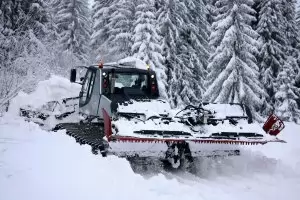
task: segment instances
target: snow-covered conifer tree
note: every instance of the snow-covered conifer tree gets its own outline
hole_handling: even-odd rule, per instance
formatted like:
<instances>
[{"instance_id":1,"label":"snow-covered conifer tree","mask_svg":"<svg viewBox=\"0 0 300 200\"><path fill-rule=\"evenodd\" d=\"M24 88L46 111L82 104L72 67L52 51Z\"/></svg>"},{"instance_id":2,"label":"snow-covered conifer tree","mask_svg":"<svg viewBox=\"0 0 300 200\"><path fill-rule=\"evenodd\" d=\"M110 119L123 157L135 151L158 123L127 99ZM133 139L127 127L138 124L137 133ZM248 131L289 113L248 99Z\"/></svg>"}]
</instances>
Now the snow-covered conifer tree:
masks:
<instances>
[{"instance_id":1,"label":"snow-covered conifer tree","mask_svg":"<svg viewBox=\"0 0 300 200\"><path fill-rule=\"evenodd\" d=\"M254 30L255 30L257 29L258 21L260 10L260 6L261 0L252 0L254 1L254 5L253 3L252 7L255 11L255 16L256 20L252 21L251 25Z\"/></svg>"},{"instance_id":2,"label":"snow-covered conifer tree","mask_svg":"<svg viewBox=\"0 0 300 200\"><path fill-rule=\"evenodd\" d=\"M161 38L157 32L156 9L154 0L137 0L136 3L135 21L134 26L133 39L132 52L133 56L138 58L142 60L148 64L152 69L156 71L158 77L160 91L162 96L166 96L165 91L165 87L166 83L165 82L166 78L165 69L164 64L163 66L164 59L162 55L162 51L160 41L161 43Z\"/></svg>"},{"instance_id":3,"label":"snow-covered conifer tree","mask_svg":"<svg viewBox=\"0 0 300 200\"><path fill-rule=\"evenodd\" d=\"M299 106L298 106L296 101L299 100L300 94L300 89L295 86L295 77L296 75L294 70L292 69L296 66L291 66L296 63L295 62L289 63L291 62L286 62L284 66L280 69L280 71L276 80L276 86L275 100L276 98L275 105L275 113L283 120L291 121L296 122L300 122L300 111Z\"/></svg>"},{"instance_id":4,"label":"snow-covered conifer tree","mask_svg":"<svg viewBox=\"0 0 300 200\"><path fill-rule=\"evenodd\" d=\"M300 27L299 28L297 27L296 18L296 0L285 0L282 7L283 9L283 14L285 21L284 26L285 24L285 35L287 43L287 51L286 53L288 57L289 55L288 62L291 62L291 59L293 60L292 62L297 62L297 59L300 58L300 37L299 33ZM300 65L300 61L299 60L297 65L290 65L295 67L292 69L295 70L297 74L300 70L299 69Z\"/></svg>"},{"instance_id":5,"label":"snow-covered conifer tree","mask_svg":"<svg viewBox=\"0 0 300 200\"><path fill-rule=\"evenodd\" d=\"M282 8L283 9L282 13L285 19L285 23L284 23L286 31L285 30L286 36L287 41L290 49L291 48L292 48L295 50L299 44L300 40L299 42L298 30L300 30L297 26L296 23L296 0L285 0L281 3L283 3ZM291 55L291 49L290 50L289 55ZM297 53L299 52L295 52L293 53Z\"/></svg>"},{"instance_id":6,"label":"snow-covered conifer tree","mask_svg":"<svg viewBox=\"0 0 300 200\"><path fill-rule=\"evenodd\" d=\"M300 7L298 4L296 11L296 25L298 30L300 30ZM295 82L296 80L295 86L298 88L300 88L300 69L296 77L296 78ZM298 57L297 61L299 67L300 65L300 59ZM299 107L300 107L300 98L297 102ZM300 44L298 44L299 45L300 47Z\"/></svg>"},{"instance_id":7,"label":"snow-covered conifer tree","mask_svg":"<svg viewBox=\"0 0 300 200\"><path fill-rule=\"evenodd\" d=\"M159 32L162 37L162 55L164 56L165 60L166 73L169 74L171 70L172 71L175 66L177 62L176 61L177 57L176 56L176 43L179 36L179 33L178 26L183 25L183 20L179 14L177 7L178 5L177 0L159 0L159 9L157 12L157 17L159 28ZM167 77L170 78L170 76Z\"/></svg>"},{"instance_id":8,"label":"snow-covered conifer tree","mask_svg":"<svg viewBox=\"0 0 300 200\"><path fill-rule=\"evenodd\" d=\"M299 30L300 28L300 5L298 5L296 11L296 23Z\"/></svg>"},{"instance_id":9,"label":"snow-covered conifer tree","mask_svg":"<svg viewBox=\"0 0 300 200\"><path fill-rule=\"evenodd\" d=\"M111 29L108 24L112 14L114 12L115 4L116 0L94 0L94 3L92 9L92 29L91 44L92 50L93 48L92 54L94 54L95 60L96 61L104 60L105 62L107 61L111 61L109 57L109 49L107 49L107 44L109 36L109 32Z\"/></svg>"},{"instance_id":10,"label":"snow-covered conifer tree","mask_svg":"<svg viewBox=\"0 0 300 200\"><path fill-rule=\"evenodd\" d=\"M286 0L282 2L283 4L282 9L283 7L283 15L285 19L285 29L287 45L287 52L285 52L288 56L286 61L292 69L291 69L296 76L295 78L294 85L295 86L299 88L300 90L300 85L299 87L298 86L300 79L300 37L299 33L300 27L297 26L296 13L296 5L297 1L295 0ZM297 101L299 106L300 106L300 97L295 100Z\"/></svg>"},{"instance_id":11,"label":"snow-covered conifer tree","mask_svg":"<svg viewBox=\"0 0 300 200\"><path fill-rule=\"evenodd\" d=\"M10 89L10 88L6 86L7 83L5 82L8 82L7 71L9 63L8 52L9 49L7 45L8 44L7 41L5 31L9 31L8 30L7 24L5 29L5 25L5 16L5 12L3 3L1 4L0 5L0 101L6 97ZM1 106L0 108L0 113L1 111Z\"/></svg>"},{"instance_id":12,"label":"snow-covered conifer tree","mask_svg":"<svg viewBox=\"0 0 300 200\"><path fill-rule=\"evenodd\" d=\"M205 3L206 9L209 12L206 15L207 20L210 25L213 23L217 15L216 7L215 6L216 0L203 0L204 5Z\"/></svg>"},{"instance_id":13,"label":"snow-covered conifer tree","mask_svg":"<svg viewBox=\"0 0 300 200\"><path fill-rule=\"evenodd\" d=\"M0 6L2 14L3 24L3 29L1 32L5 37L5 42L1 44L5 46L5 60L10 63L10 67L13 68L13 64L18 58L26 59L33 55L37 57L37 53L39 53L38 47L38 43L41 43L48 34L48 14L46 11L46 5L40 0L16 1L7 0L9 1L2 1ZM21 72L21 71L25 72L29 68L35 66L30 66L26 65L21 68L20 66L15 66L21 69L15 71Z\"/></svg>"},{"instance_id":14,"label":"snow-covered conifer tree","mask_svg":"<svg viewBox=\"0 0 300 200\"><path fill-rule=\"evenodd\" d=\"M276 82L276 77L277 77L281 67L285 64L287 50L286 48L288 43L286 40L285 30L285 25L286 21L283 16L282 0L263 0L260 2L259 9L257 31L260 35L259 40L260 45L259 50L259 56L260 76L260 80L266 91L268 95L267 102L265 102L265 107L262 112L267 115L272 112L275 101L274 96L276 92L274 85Z\"/></svg>"},{"instance_id":15,"label":"snow-covered conifer tree","mask_svg":"<svg viewBox=\"0 0 300 200\"><path fill-rule=\"evenodd\" d=\"M185 54L182 59L187 63L191 63L187 65L184 64L183 69L184 71L187 67L192 72L192 76L188 76L184 79L190 79L190 88L194 93L197 98L186 103L195 102L200 102L205 91L204 84L204 80L206 76L206 70L208 63L208 59L210 54L209 41L209 23L207 19L208 10L203 1L203 0L194 1L184 0L187 9L186 18L185 18L187 26L183 30L183 41L187 51L183 53Z\"/></svg>"},{"instance_id":16,"label":"snow-covered conifer tree","mask_svg":"<svg viewBox=\"0 0 300 200\"><path fill-rule=\"evenodd\" d=\"M5 41L5 37L3 33L4 31L4 14L2 10L0 8L0 71L4 66L4 61L6 60L5 57L5 53L6 53L4 48L6 47L4 45Z\"/></svg>"},{"instance_id":17,"label":"snow-covered conifer tree","mask_svg":"<svg viewBox=\"0 0 300 200\"><path fill-rule=\"evenodd\" d=\"M108 50L108 54L111 58L116 59L121 59L131 55L131 47L133 43L132 38L133 40L133 27L135 19L135 1L120 0L116 0L112 5L111 9L112 13L108 22L107 26L109 27L108 31L108 35L107 44L105 48Z\"/></svg>"},{"instance_id":18,"label":"snow-covered conifer tree","mask_svg":"<svg viewBox=\"0 0 300 200\"><path fill-rule=\"evenodd\" d=\"M1 63L2 67L6 66L11 65L11 63L17 56L18 55L22 53L22 50L16 48L17 41L21 38L18 37L20 31L21 32L26 36L26 32L25 27L20 27L19 21L20 15L24 13L24 12L21 7L21 2L9 0L6 1L2 1L0 4L1 17L2 25L1 36L2 34L4 40L1 41L1 50L0 50L2 55L3 61L1 59Z\"/></svg>"},{"instance_id":19,"label":"snow-covered conifer tree","mask_svg":"<svg viewBox=\"0 0 300 200\"><path fill-rule=\"evenodd\" d=\"M157 4L159 8L157 13L158 17L157 17L159 26L160 34L163 38L162 43L163 55L165 59L165 65L167 77L166 81L167 81L166 89L172 106L182 106L185 104L196 103L200 101L202 94L204 90L203 85L203 78L205 75L204 69L207 65L208 53L208 24L206 18L206 8L202 1L194 3L190 1L180 0L172 0L164 1L160 0Z\"/></svg>"},{"instance_id":20,"label":"snow-covered conifer tree","mask_svg":"<svg viewBox=\"0 0 300 200\"><path fill-rule=\"evenodd\" d=\"M179 91L181 90L178 88L180 80L181 73L180 64L180 59L177 55L178 52L177 49L180 33L179 27L184 26L184 21L181 16L179 10L183 10L182 4L178 4L178 0L160 0L156 2L158 6L159 3L159 8L157 12L157 17L159 28L159 32L162 37L162 54L164 58L164 62L166 77L166 90L168 98L172 106L176 106L177 104L182 102L182 100Z\"/></svg>"},{"instance_id":21,"label":"snow-covered conifer tree","mask_svg":"<svg viewBox=\"0 0 300 200\"><path fill-rule=\"evenodd\" d=\"M250 25L255 18L253 16L255 12L251 7L254 2L251 0L218 0L216 3L218 15L212 26L212 32L210 38L211 45L215 47L215 50L211 56L208 67L209 73L206 85L208 88L205 94L205 100L212 102L218 102L225 103L234 102L243 103L249 106L253 110L262 104L261 96L263 91L258 80L258 67L256 64L255 54L258 53L256 40L258 36L257 34Z\"/></svg>"},{"instance_id":22,"label":"snow-covered conifer tree","mask_svg":"<svg viewBox=\"0 0 300 200\"><path fill-rule=\"evenodd\" d=\"M1 62L0 77L0 90L1 95L7 98L14 94L10 94L17 89L29 89L35 86L32 81L37 81L44 78L48 73L46 65L47 65L48 53L46 45L43 43L49 32L48 25L49 21L46 6L43 1L39 0L16 1L10 0L0 2L1 18L2 24L1 33L5 38L4 42L0 40L0 54L4 57L5 61Z\"/></svg>"},{"instance_id":23,"label":"snow-covered conifer tree","mask_svg":"<svg viewBox=\"0 0 300 200\"><path fill-rule=\"evenodd\" d=\"M61 37L60 41L62 46L62 49L67 52L72 56L74 56L81 62L86 63L88 60L87 55L89 52L90 27L88 0L62 0L58 5L57 11L58 10L56 17L56 21L59 33Z\"/></svg>"}]
</instances>

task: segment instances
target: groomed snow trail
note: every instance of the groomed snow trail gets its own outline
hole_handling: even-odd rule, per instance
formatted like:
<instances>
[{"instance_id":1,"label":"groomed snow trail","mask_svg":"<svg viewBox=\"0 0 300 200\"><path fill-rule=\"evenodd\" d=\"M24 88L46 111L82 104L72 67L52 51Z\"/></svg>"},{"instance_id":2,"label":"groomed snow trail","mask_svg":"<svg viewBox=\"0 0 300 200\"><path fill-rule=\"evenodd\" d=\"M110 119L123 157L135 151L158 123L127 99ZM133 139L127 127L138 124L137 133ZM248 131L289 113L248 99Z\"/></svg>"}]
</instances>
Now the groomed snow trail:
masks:
<instances>
[{"instance_id":1,"label":"groomed snow trail","mask_svg":"<svg viewBox=\"0 0 300 200\"><path fill-rule=\"evenodd\" d=\"M17 117L7 116L0 118L0 200L7 200L56 200L107 199L111 200L124 199L158 199L170 199L174 200L179 199L199 200L206 199L212 200L217 199L245 199L257 200L262 199L266 200L281 199L298 200L300 193L300 147L298 143L300 136L300 127L289 123L281 136L287 140L289 144L271 144L263 146L250 146L245 149L243 156L218 160L203 159L199 164L198 176L183 173L173 174L163 172L152 176L146 177L133 173L128 162L124 159L117 158L113 156L104 158L92 154L89 146L81 146L63 132L51 133L42 130L36 124L25 122Z\"/></svg>"}]
</instances>

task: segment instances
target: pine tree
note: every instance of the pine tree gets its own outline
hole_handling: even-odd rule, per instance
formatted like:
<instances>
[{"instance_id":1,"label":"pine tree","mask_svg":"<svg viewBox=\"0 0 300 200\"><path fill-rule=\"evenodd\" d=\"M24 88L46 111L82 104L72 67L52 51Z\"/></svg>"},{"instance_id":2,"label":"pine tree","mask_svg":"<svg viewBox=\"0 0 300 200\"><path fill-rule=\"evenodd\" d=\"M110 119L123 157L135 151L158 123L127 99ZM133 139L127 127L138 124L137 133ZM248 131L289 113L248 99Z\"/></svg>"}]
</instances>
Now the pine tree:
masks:
<instances>
[{"instance_id":1,"label":"pine tree","mask_svg":"<svg viewBox=\"0 0 300 200\"><path fill-rule=\"evenodd\" d=\"M3 7L0 5L1 6L0 9L0 71L3 67L4 69L4 63L6 59L4 58L6 57L5 54L6 54L5 49L5 35L3 34L4 30L4 13L1 8Z\"/></svg>"},{"instance_id":2,"label":"pine tree","mask_svg":"<svg viewBox=\"0 0 300 200\"><path fill-rule=\"evenodd\" d=\"M294 70L293 70L295 62L286 62L284 66L281 69L276 80L277 85L276 85L275 102L275 112L282 120L291 121L299 123L300 121L300 111L299 106L298 106L296 101L299 99L300 95L300 89L294 86L295 82L295 77L296 75Z\"/></svg>"},{"instance_id":3,"label":"pine tree","mask_svg":"<svg viewBox=\"0 0 300 200\"><path fill-rule=\"evenodd\" d=\"M289 50L289 55L295 53L299 54L298 53L296 49L299 45L300 41L299 42L298 30L300 30L297 26L296 23L296 5L297 1L295 0L286 0L282 2L282 9L283 9L282 13L285 19L285 22L287 23L284 23L286 31L285 30L286 36L286 38L290 49Z\"/></svg>"},{"instance_id":4,"label":"pine tree","mask_svg":"<svg viewBox=\"0 0 300 200\"><path fill-rule=\"evenodd\" d=\"M300 28L300 5L298 5L296 11L296 24L299 30Z\"/></svg>"},{"instance_id":5,"label":"pine tree","mask_svg":"<svg viewBox=\"0 0 300 200\"><path fill-rule=\"evenodd\" d=\"M208 24L206 17L205 7L202 1L194 3L190 1L180 0L170 0L166 1L157 1L158 13L157 11L160 34L163 38L162 43L163 55L165 58L165 64L167 78L166 81L167 83L166 88L169 100L173 107L182 106L188 104L195 104L200 102L204 89L203 85L203 81L205 74L205 68L207 64L208 54Z\"/></svg>"},{"instance_id":6,"label":"pine tree","mask_svg":"<svg viewBox=\"0 0 300 200\"><path fill-rule=\"evenodd\" d=\"M111 16L114 11L115 5L114 7L115 3L116 0L94 0L94 3L92 9L92 29L91 44L93 51L94 56L96 61L104 60L105 62L108 61L112 61L109 55L109 49L107 48L107 44L109 36L109 33L111 29L109 26L109 21Z\"/></svg>"},{"instance_id":7,"label":"pine tree","mask_svg":"<svg viewBox=\"0 0 300 200\"><path fill-rule=\"evenodd\" d=\"M296 5L297 1L295 0L286 0L282 2L283 14L285 21L284 26L285 24L285 35L287 43L287 57L285 62L289 62L286 64L291 67L291 69L295 75L294 77L293 86L297 86L300 91L300 86L298 86L300 80L300 48L300 35L298 34L300 30L300 27L297 26L296 13ZM300 97L299 97L295 99L298 104L296 106L300 107Z\"/></svg>"},{"instance_id":8,"label":"pine tree","mask_svg":"<svg viewBox=\"0 0 300 200\"><path fill-rule=\"evenodd\" d=\"M254 30L257 30L258 20L259 22L258 18L259 20L260 6L261 0L252 0L254 1L254 5L253 3L252 7L255 11L255 16L256 20L254 21L252 21L251 25Z\"/></svg>"},{"instance_id":9,"label":"pine tree","mask_svg":"<svg viewBox=\"0 0 300 200\"><path fill-rule=\"evenodd\" d=\"M184 22L180 14L179 10L183 10L182 4L178 4L178 0L161 0L156 2L159 8L157 12L157 17L159 28L159 32L162 38L162 54L164 58L164 62L166 78L166 90L168 98L172 106L175 107L180 102L182 102L178 87L181 73L180 66L181 61L177 54L178 54L177 47L180 34L179 28L183 26Z\"/></svg>"},{"instance_id":10,"label":"pine tree","mask_svg":"<svg viewBox=\"0 0 300 200\"><path fill-rule=\"evenodd\" d=\"M0 101L1 103L1 99L5 98L8 92L9 88L8 89L5 85L7 81L7 78L5 77L7 74L6 72L8 68L8 51L7 42L5 34L5 27L4 29L5 23L5 19L4 21L5 16L5 12L3 2L0 5ZM0 107L0 111L1 113L1 109Z\"/></svg>"},{"instance_id":11,"label":"pine tree","mask_svg":"<svg viewBox=\"0 0 300 200\"><path fill-rule=\"evenodd\" d=\"M6 67L10 66L12 62L17 56L18 55L22 53L22 50L20 50L16 49L16 45L18 44L18 38L17 36L21 29L18 24L19 20L20 14L24 12L20 9L21 5L21 2L9 0L10 1L1 1L0 3L1 19L2 23L2 28L1 32L3 40L2 39L0 49L2 56L3 60L1 60L1 63L2 67ZM23 35L25 35L27 30L23 30Z\"/></svg>"},{"instance_id":12,"label":"pine tree","mask_svg":"<svg viewBox=\"0 0 300 200\"><path fill-rule=\"evenodd\" d=\"M298 30L300 30L300 6L299 4L296 10L296 25ZM297 75L295 79L295 86L298 88L300 88L300 70L299 70ZM298 58L298 66L300 66L300 58ZM300 98L297 102L299 107L300 107ZM299 43L298 45L300 45Z\"/></svg>"},{"instance_id":13,"label":"pine tree","mask_svg":"<svg viewBox=\"0 0 300 200\"><path fill-rule=\"evenodd\" d=\"M188 65L184 64L184 66L182 66L183 70L189 69L191 72L191 74L183 79L189 79L189 85L190 85L188 90L192 91L195 95L196 99L190 99L190 101L185 103L195 103L200 102L205 91L204 86L204 80L206 76L206 71L209 57L210 53L209 44L209 23L206 17L208 13L207 8L202 0L194 1L185 0L184 2L187 9L186 18L185 18L187 26L183 29L184 35L183 39L183 43L186 47L184 58L183 58Z\"/></svg>"},{"instance_id":14,"label":"pine tree","mask_svg":"<svg viewBox=\"0 0 300 200\"><path fill-rule=\"evenodd\" d=\"M293 60L291 61L296 63L298 58L300 58L300 37L298 33L300 29L297 27L296 18L296 0L286 0L282 2L283 4L282 9L283 7L283 14L285 22L284 24L285 30L285 35L287 43L287 51L286 53L289 57L287 61L290 62L291 58ZM293 69L297 74L299 71L300 62L299 60L297 65L292 65L290 66L295 66Z\"/></svg>"},{"instance_id":15,"label":"pine tree","mask_svg":"<svg viewBox=\"0 0 300 200\"><path fill-rule=\"evenodd\" d=\"M20 58L24 58L30 55L35 55L40 50L37 50L39 43L41 43L48 34L48 14L46 11L46 5L40 0L16 1L9 0L7 1L2 1L0 6L2 13L3 25L3 29L1 32L5 37L5 42L1 44L5 46L4 56L9 65L12 65L15 60ZM18 71L26 71L27 67L26 66L19 69Z\"/></svg>"},{"instance_id":16,"label":"pine tree","mask_svg":"<svg viewBox=\"0 0 300 200\"><path fill-rule=\"evenodd\" d=\"M268 95L267 101L265 103L263 111L262 110L263 114L268 114L274 110L275 97L274 97L276 90L274 86L277 77L281 67L284 65L286 58L286 47L288 43L285 36L285 27L284 23L286 23L282 13L283 9L281 0L262 0L259 6L259 10L257 30L260 36L259 38L260 46L259 58L260 74L260 78L261 82L265 89Z\"/></svg>"},{"instance_id":17,"label":"pine tree","mask_svg":"<svg viewBox=\"0 0 300 200\"><path fill-rule=\"evenodd\" d=\"M245 0L218 0L216 3L218 15L212 26L212 33L210 37L210 44L216 48L210 58L210 62L208 66L209 73L207 83L208 89L205 94L205 100L213 102L228 103L232 102L243 103L249 106L253 112L262 103L261 96L263 91L258 80L258 67L256 64L255 54L258 53L256 40L258 36L249 24L256 19L252 16L256 13L251 7L253 5L253 1Z\"/></svg>"},{"instance_id":18,"label":"pine tree","mask_svg":"<svg viewBox=\"0 0 300 200\"><path fill-rule=\"evenodd\" d=\"M194 56L196 55L190 43L186 43L190 35L188 31L184 32L181 32L182 39L177 42L177 52L178 62L178 66L175 70L174 75L178 77L176 83L173 79L171 82L173 86L174 85L176 89L175 96L176 101L174 102L174 106L178 107L179 106L184 106L188 104L195 104L200 102L200 98L197 98L196 93L195 86L200 86L199 89L200 94L203 91L200 84L201 78L197 76L200 74L196 74L197 67L201 67L201 64L202 63L198 63L200 66L195 66L195 62L196 60Z\"/></svg>"},{"instance_id":19,"label":"pine tree","mask_svg":"<svg viewBox=\"0 0 300 200\"><path fill-rule=\"evenodd\" d=\"M121 0L117 0L112 5L111 10L113 11L108 22L107 26L110 27L108 33L107 46L105 47L109 50L108 54L112 59L118 60L127 57L131 55L131 47L133 43L132 39L133 35L133 30L135 10L135 5L134 1Z\"/></svg>"},{"instance_id":20,"label":"pine tree","mask_svg":"<svg viewBox=\"0 0 300 200\"><path fill-rule=\"evenodd\" d=\"M211 26L213 22L214 22L217 15L216 6L215 8L216 0L203 0L203 2L205 5L207 11L206 18L206 19Z\"/></svg>"},{"instance_id":21,"label":"pine tree","mask_svg":"<svg viewBox=\"0 0 300 200\"><path fill-rule=\"evenodd\" d=\"M58 12L59 12L61 0L45 0L46 5L49 18L49 29L53 30L49 36L49 40L53 40L50 42L55 43L58 39L59 41L59 35L58 33L60 32L58 26L58 24L56 24L57 17L56 17Z\"/></svg>"},{"instance_id":22,"label":"pine tree","mask_svg":"<svg viewBox=\"0 0 300 200\"><path fill-rule=\"evenodd\" d=\"M90 31L91 33L90 26L89 15L88 0L62 0L57 6L58 12L56 16L56 21L59 33L61 37L60 42L64 51L69 52L71 56L75 56L79 61L85 63L89 61L87 55L89 52L89 47Z\"/></svg>"},{"instance_id":23,"label":"pine tree","mask_svg":"<svg viewBox=\"0 0 300 200\"><path fill-rule=\"evenodd\" d=\"M47 48L43 42L47 36L49 31L48 27L49 19L45 3L40 0L30 0L26 1L12 0L0 1L1 19L1 35L3 35L5 39L0 41L1 57L4 57L5 61L1 61L0 78L0 95L5 97L12 96L11 92L16 91L15 89L29 89L34 87L34 82L30 82L35 80L35 83L46 76L47 76L49 67L45 67L48 56Z\"/></svg>"},{"instance_id":24,"label":"pine tree","mask_svg":"<svg viewBox=\"0 0 300 200\"><path fill-rule=\"evenodd\" d=\"M132 55L142 60L148 64L152 69L156 71L159 84L159 88L162 96L166 96L165 91L166 79L165 68L163 64L164 60L162 53L161 45L160 44L161 38L157 32L156 17L155 13L156 9L154 0L136 0L136 6L135 19L133 36Z\"/></svg>"}]
</instances>

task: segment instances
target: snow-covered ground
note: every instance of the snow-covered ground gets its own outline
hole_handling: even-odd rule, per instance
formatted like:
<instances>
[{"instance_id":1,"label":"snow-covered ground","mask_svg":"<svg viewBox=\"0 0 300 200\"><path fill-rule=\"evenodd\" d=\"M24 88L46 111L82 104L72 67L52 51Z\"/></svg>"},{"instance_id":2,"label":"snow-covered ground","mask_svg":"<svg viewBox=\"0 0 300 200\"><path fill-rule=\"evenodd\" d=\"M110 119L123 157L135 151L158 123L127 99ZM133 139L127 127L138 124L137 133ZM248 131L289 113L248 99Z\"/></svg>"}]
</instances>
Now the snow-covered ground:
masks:
<instances>
[{"instance_id":1,"label":"snow-covered ground","mask_svg":"<svg viewBox=\"0 0 300 200\"><path fill-rule=\"evenodd\" d=\"M158 199L170 199L175 200L179 199L200 200L205 199L212 200L216 199L271 200L275 199L298 200L300 195L300 132L300 126L292 123L286 123L286 127L279 137L289 143L272 143L262 146L245 146L241 156L215 160L206 158L197 160L198 173L194 175L182 172L178 173L156 172L150 175L143 175L135 174L126 160L111 156L103 158L99 155L93 155L89 146L80 146L74 139L67 136L63 130L55 133L42 130L38 125L31 122L26 122L18 116L19 105L30 103L37 107L49 100L58 100L64 95L68 96L78 94L78 87L58 77L52 77L49 81L41 82L36 92L30 95L20 94L11 102L11 110L4 117L0 117L0 200L58 200L107 199L111 200L124 199Z\"/></svg>"},{"instance_id":2,"label":"snow-covered ground","mask_svg":"<svg viewBox=\"0 0 300 200\"><path fill-rule=\"evenodd\" d=\"M191 199L211 199L265 199L281 199L298 200L300 193L300 147L298 143L300 136L300 127L289 123L281 136L289 142L285 144L271 144L264 146L249 146L242 156L219 160L204 159L198 164L199 171L197 176L189 174L180 173L176 174L161 173L148 177L144 177L133 172L128 162L124 159L117 158L113 156L105 158L92 154L88 146L81 146L61 131L55 133L51 133L41 130L36 124L25 122L21 118L7 116L0 119L0 200L37 200L70 199L74 200L85 199L112 199Z\"/></svg>"}]
</instances>

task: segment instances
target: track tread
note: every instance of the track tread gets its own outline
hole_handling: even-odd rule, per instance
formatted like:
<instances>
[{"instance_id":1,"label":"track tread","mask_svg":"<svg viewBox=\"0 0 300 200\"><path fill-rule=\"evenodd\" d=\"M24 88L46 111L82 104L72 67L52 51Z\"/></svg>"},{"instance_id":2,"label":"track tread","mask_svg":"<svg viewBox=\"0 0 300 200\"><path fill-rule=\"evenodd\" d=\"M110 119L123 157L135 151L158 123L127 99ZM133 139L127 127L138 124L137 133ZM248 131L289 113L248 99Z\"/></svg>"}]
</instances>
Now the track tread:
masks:
<instances>
[{"instance_id":1,"label":"track tread","mask_svg":"<svg viewBox=\"0 0 300 200\"><path fill-rule=\"evenodd\" d=\"M92 151L94 154L98 154L99 149L102 153L105 149L105 146L103 138L104 136L104 128L102 123L85 123L87 124L79 123L61 123L63 124L58 124L53 130L53 131L62 130L66 130L66 134L75 139L75 141L81 145L85 145L86 144L91 146L92 147Z\"/></svg>"}]
</instances>

